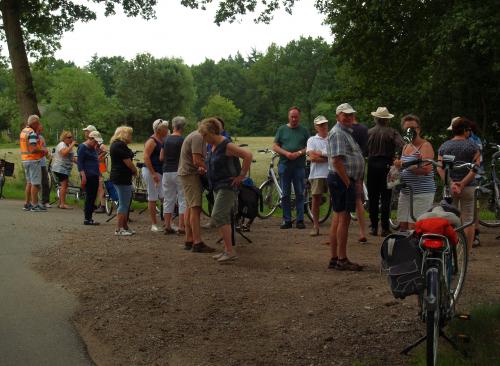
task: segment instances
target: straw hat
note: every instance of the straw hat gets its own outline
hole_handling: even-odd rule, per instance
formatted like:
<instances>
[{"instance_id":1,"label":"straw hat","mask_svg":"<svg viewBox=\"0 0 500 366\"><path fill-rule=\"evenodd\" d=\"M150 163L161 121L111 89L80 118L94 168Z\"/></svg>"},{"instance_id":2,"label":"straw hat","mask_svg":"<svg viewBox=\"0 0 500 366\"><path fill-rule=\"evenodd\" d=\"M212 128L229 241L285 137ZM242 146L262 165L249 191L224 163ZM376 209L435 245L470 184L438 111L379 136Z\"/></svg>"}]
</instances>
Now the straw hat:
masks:
<instances>
[{"instance_id":1,"label":"straw hat","mask_svg":"<svg viewBox=\"0 0 500 366\"><path fill-rule=\"evenodd\" d=\"M371 112L371 115L377 118L380 118L389 119L394 117L394 115L390 113L389 112L387 108L388 107L378 107L376 111L375 112Z\"/></svg>"}]
</instances>

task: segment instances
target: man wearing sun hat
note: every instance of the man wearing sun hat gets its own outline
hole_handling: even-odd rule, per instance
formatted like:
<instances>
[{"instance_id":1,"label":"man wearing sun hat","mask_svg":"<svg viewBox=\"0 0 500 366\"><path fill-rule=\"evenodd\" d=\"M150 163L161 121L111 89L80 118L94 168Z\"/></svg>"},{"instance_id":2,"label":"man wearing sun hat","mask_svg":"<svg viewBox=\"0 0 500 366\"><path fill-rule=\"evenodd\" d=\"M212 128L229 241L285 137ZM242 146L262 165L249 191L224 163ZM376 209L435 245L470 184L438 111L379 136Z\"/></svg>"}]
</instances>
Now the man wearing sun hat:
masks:
<instances>
[{"instance_id":1,"label":"man wearing sun hat","mask_svg":"<svg viewBox=\"0 0 500 366\"><path fill-rule=\"evenodd\" d=\"M389 112L388 107L378 107L376 111L370 113L374 118L375 126L368 131L368 139L367 148L368 156L367 179L368 198L370 203L369 208L369 213L371 224L370 234L375 236L378 235L379 212L379 204L381 204L380 220L381 222L382 236L387 236L390 232L389 222L390 212L390 206L392 190L387 189L386 177L392 164L396 154L399 154L404 144L401 135L394 129L389 126L390 120L395 116Z\"/></svg>"}]
</instances>

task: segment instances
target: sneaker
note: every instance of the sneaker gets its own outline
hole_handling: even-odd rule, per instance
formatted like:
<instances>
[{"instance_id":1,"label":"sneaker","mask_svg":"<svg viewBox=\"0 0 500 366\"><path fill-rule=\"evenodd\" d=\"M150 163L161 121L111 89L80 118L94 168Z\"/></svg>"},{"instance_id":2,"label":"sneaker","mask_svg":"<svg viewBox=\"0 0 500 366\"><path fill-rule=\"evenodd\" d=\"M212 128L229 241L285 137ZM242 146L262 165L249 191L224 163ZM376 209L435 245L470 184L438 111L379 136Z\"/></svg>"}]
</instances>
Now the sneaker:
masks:
<instances>
[{"instance_id":1,"label":"sneaker","mask_svg":"<svg viewBox=\"0 0 500 366\"><path fill-rule=\"evenodd\" d=\"M83 224L86 225L90 225L95 226L100 225L100 223L95 221L91 219L89 220L84 220Z\"/></svg>"},{"instance_id":2,"label":"sneaker","mask_svg":"<svg viewBox=\"0 0 500 366\"><path fill-rule=\"evenodd\" d=\"M220 264L226 264L231 262L237 259L238 257L233 253L228 253L224 252L217 260L217 262Z\"/></svg>"},{"instance_id":3,"label":"sneaker","mask_svg":"<svg viewBox=\"0 0 500 366\"><path fill-rule=\"evenodd\" d=\"M43 204L44 207L48 209L48 208L52 208L53 207L50 203L47 203Z\"/></svg>"},{"instance_id":4,"label":"sneaker","mask_svg":"<svg viewBox=\"0 0 500 366\"><path fill-rule=\"evenodd\" d=\"M48 210L39 204L38 205L32 206L30 210L32 212L45 212Z\"/></svg>"},{"instance_id":5,"label":"sneaker","mask_svg":"<svg viewBox=\"0 0 500 366\"><path fill-rule=\"evenodd\" d=\"M28 204L24 204L23 209L23 211L30 211L33 206L32 207L31 203L26 203Z\"/></svg>"},{"instance_id":6,"label":"sneaker","mask_svg":"<svg viewBox=\"0 0 500 366\"><path fill-rule=\"evenodd\" d=\"M171 234L175 234L177 232L172 228L165 228L164 230L164 234L167 235Z\"/></svg>"},{"instance_id":7,"label":"sneaker","mask_svg":"<svg viewBox=\"0 0 500 366\"><path fill-rule=\"evenodd\" d=\"M208 222L200 226L203 227L201 228L208 229L215 228L215 225L213 225L210 219Z\"/></svg>"},{"instance_id":8,"label":"sneaker","mask_svg":"<svg viewBox=\"0 0 500 366\"><path fill-rule=\"evenodd\" d=\"M133 235L133 233L125 229L122 228L118 230L115 230L115 235L122 236L129 236Z\"/></svg>"},{"instance_id":9,"label":"sneaker","mask_svg":"<svg viewBox=\"0 0 500 366\"><path fill-rule=\"evenodd\" d=\"M211 257L215 260L217 260L222 257L225 253L226 252L223 252L219 253L215 255L214 255Z\"/></svg>"},{"instance_id":10,"label":"sneaker","mask_svg":"<svg viewBox=\"0 0 500 366\"><path fill-rule=\"evenodd\" d=\"M151 229L149 229L153 232L162 232L164 231L163 228L162 229L159 225L153 224L152 226L151 224Z\"/></svg>"},{"instance_id":11,"label":"sneaker","mask_svg":"<svg viewBox=\"0 0 500 366\"><path fill-rule=\"evenodd\" d=\"M362 271L363 267L361 265L351 262L346 258L343 258L345 259L337 260L336 268L335 269L342 271Z\"/></svg>"},{"instance_id":12,"label":"sneaker","mask_svg":"<svg viewBox=\"0 0 500 366\"><path fill-rule=\"evenodd\" d=\"M128 228L129 229L123 229L129 232L133 235L134 234L136 234L136 231L132 229Z\"/></svg>"},{"instance_id":13,"label":"sneaker","mask_svg":"<svg viewBox=\"0 0 500 366\"><path fill-rule=\"evenodd\" d=\"M105 207L101 205L102 206L99 206L96 210L95 208L94 213L104 213L106 212Z\"/></svg>"},{"instance_id":14,"label":"sneaker","mask_svg":"<svg viewBox=\"0 0 500 366\"><path fill-rule=\"evenodd\" d=\"M195 244L192 247L192 252L201 253L212 253L216 251L217 250L213 248L206 245L202 242Z\"/></svg>"},{"instance_id":15,"label":"sneaker","mask_svg":"<svg viewBox=\"0 0 500 366\"><path fill-rule=\"evenodd\" d=\"M290 222L284 222L280 225L280 229L288 229L292 228L292 223Z\"/></svg>"},{"instance_id":16,"label":"sneaker","mask_svg":"<svg viewBox=\"0 0 500 366\"><path fill-rule=\"evenodd\" d=\"M315 237L320 235L319 230L319 228L312 228L314 229L310 231L309 234L311 237Z\"/></svg>"},{"instance_id":17,"label":"sneaker","mask_svg":"<svg viewBox=\"0 0 500 366\"><path fill-rule=\"evenodd\" d=\"M331 258L328 266L328 269L336 269L337 267L338 257L334 257L336 258Z\"/></svg>"},{"instance_id":18,"label":"sneaker","mask_svg":"<svg viewBox=\"0 0 500 366\"><path fill-rule=\"evenodd\" d=\"M305 229L306 227L303 221L298 221L296 224L296 228L299 229Z\"/></svg>"}]
</instances>

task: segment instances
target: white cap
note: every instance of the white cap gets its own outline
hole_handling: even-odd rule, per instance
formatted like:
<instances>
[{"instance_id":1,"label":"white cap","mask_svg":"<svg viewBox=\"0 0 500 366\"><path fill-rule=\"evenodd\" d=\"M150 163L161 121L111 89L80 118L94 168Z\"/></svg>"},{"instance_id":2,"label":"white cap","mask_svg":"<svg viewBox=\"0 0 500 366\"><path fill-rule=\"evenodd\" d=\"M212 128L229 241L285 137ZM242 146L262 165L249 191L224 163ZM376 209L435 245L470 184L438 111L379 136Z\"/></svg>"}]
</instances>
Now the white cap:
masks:
<instances>
[{"instance_id":1,"label":"white cap","mask_svg":"<svg viewBox=\"0 0 500 366\"><path fill-rule=\"evenodd\" d=\"M93 131L97 131L96 127L92 125L88 125L87 127L83 129L83 131L87 131L91 132Z\"/></svg>"},{"instance_id":2,"label":"white cap","mask_svg":"<svg viewBox=\"0 0 500 366\"><path fill-rule=\"evenodd\" d=\"M336 115L340 114L341 113L351 114L356 112L352 107L351 105L347 103L342 103L344 104L340 104L336 109Z\"/></svg>"},{"instance_id":3,"label":"white cap","mask_svg":"<svg viewBox=\"0 0 500 366\"><path fill-rule=\"evenodd\" d=\"M156 132L159 128L163 127L168 128L169 124L170 123L166 120L158 119L154 121L152 127L153 127L153 131Z\"/></svg>"},{"instance_id":4,"label":"white cap","mask_svg":"<svg viewBox=\"0 0 500 366\"><path fill-rule=\"evenodd\" d=\"M321 115L317 116L314 120L314 125L318 125L326 123L328 123L328 121L325 116Z\"/></svg>"},{"instance_id":5,"label":"white cap","mask_svg":"<svg viewBox=\"0 0 500 366\"><path fill-rule=\"evenodd\" d=\"M95 140L100 144L104 143L100 133L97 131L92 131L91 133L90 131L89 137Z\"/></svg>"}]
</instances>

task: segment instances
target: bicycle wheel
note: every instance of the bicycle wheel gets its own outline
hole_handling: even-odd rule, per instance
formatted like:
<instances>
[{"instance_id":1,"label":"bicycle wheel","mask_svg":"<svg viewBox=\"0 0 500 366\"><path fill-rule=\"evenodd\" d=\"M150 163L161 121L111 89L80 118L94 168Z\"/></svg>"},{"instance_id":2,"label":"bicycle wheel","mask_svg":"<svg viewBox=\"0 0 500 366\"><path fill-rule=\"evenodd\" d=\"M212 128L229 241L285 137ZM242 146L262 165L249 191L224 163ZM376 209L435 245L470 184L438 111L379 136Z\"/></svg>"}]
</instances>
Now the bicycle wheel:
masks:
<instances>
[{"instance_id":1,"label":"bicycle wheel","mask_svg":"<svg viewBox=\"0 0 500 366\"><path fill-rule=\"evenodd\" d=\"M488 218L479 219L479 223L484 226L493 228L500 227L500 189L497 184L493 190L491 195L488 200L488 210L486 214Z\"/></svg>"},{"instance_id":2,"label":"bicycle wheel","mask_svg":"<svg viewBox=\"0 0 500 366\"><path fill-rule=\"evenodd\" d=\"M319 223L323 223L327 220L331 213L332 209L330 196L328 192L327 192L320 195L319 219ZM305 212L308 218L313 222L312 205L312 200L311 187L308 183L306 187L305 198Z\"/></svg>"},{"instance_id":3,"label":"bicycle wheel","mask_svg":"<svg viewBox=\"0 0 500 366\"><path fill-rule=\"evenodd\" d=\"M451 277L449 289L452 296L453 306L457 301L459 296L462 290L466 275L467 269L468 260L467 249L467 243L465 235L461 232L457 232L458 238L459 239L457 244L451 247L452 259Z\"/></svg>"},{"instance_id":4,"label":"bicycle wheel","mask_svg":"<svg viewBox=\"0 0 500 366\"><path fill-rule=\"evenodd\" d=\"M440 331L440 294L439 271L431 269L427 273L427 287L426 289L427 293L425 302L430 302L426 306L426 356L427 366L432 365L433 366L437 365L437 361L438 343Z\"/></svg>"},{"instance_id":5,"label":"bicycle wheel","mask_svg":"<svg viewBox=\"0 0 500 366\"><path fill-rule=\"evenodd\" d=\"M107 215L110 216L111 216L114 210L114 209L118 207L118 201L116 201L112 200L109 196L106 196L105 205L105 210Z\"/></svg>"},{"instance_id":6,"label":"bicycle wheel","mask_svg":"<svg viewBox=\"0 0 500 366\"><path fill-rule=\"evenodd\" d=\"M268 180L261 184L260 189L263 201L263 212L258 211L258 218L265 219L273 215L280 203L280 196L277 188L272 180Z\"/></svg>"},{"instance_id":7,"label":"bicycle wheel","mask_svg":"<svg viewBox=\"0 0 500 366\"><path fill-rule=\"evenodd\" d=\"M393 230L398 230L400 226L400 224L397 218L398 201L399 197L399 192L394 189L392 191L391 197L390 214L389 221L390 225Z\"/></svg>"}]
</instances>

